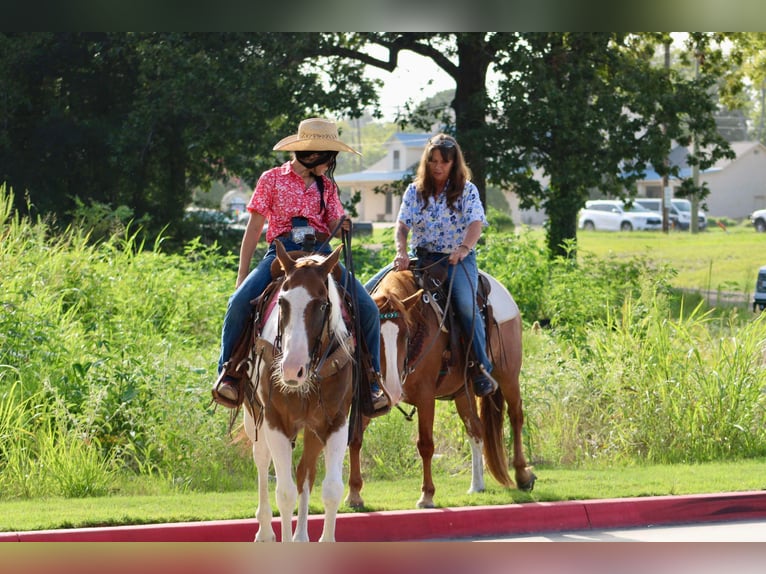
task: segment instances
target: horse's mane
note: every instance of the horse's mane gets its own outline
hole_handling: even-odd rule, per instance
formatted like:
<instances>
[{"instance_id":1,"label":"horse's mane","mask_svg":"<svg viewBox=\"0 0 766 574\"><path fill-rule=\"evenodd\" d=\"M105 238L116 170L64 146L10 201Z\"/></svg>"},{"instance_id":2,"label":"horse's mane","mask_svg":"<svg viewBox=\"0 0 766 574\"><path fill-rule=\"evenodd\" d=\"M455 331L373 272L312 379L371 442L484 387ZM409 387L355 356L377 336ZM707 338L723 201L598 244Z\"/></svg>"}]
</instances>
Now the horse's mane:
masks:
<instances>
[{"instance_id":1,"label":"horse's mane","mask_svg":"<svg viewBox=\"0 0 766 574\"><path fill-rule=\"evenodd\" d=\"M418 291L413 272L408 271L392 271L386 274L376 286L372 296L381 312L395 312L404 318L408 330L413 330L418 324L423 322L423 317L418 305L414 306L408 311L401 302Z\"/></svg>"}]
</instances>

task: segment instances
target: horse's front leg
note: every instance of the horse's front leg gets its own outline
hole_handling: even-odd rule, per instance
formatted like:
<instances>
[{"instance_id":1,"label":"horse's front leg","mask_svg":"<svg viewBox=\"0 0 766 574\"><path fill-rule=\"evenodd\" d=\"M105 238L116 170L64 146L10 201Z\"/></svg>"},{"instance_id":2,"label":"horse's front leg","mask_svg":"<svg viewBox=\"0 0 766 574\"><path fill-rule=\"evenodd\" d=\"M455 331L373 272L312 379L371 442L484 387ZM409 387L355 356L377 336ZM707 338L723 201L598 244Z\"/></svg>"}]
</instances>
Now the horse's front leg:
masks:
<instances>
[{"instance_id":1,"label":"horse's front leg","mask_svg":"<svg viewBox=\"0 0 766 574\"><path fill-rule=\"evenodd\" d=\"M467 493L471 493L485 492L483 448L482 433L482 424L477 415L475 403L472 397L462 393L455 398L456 409L466 429L471 450L471 483Z\"/></svg>"},{"instance_id":2,"label":"horse's front leg","mask_svg":"<svg viewBox=\"0 0 766 574\"><path fill-rule=\"evenodd\" d=\"M244 419L244 425L245 431L252 443L252 457L257 468L258 480L258 505L256 511L256 517L258 524L258 530L254 542L272 542L276 540L272 525L273 517L269 493L268 473L271 460L268 447L262 434L257 441L254 419L246 409Z\"/></svg>"},{"instance_id":3,"label":"horse's front leg","mask_svg":"<svg viewBox=\"0 0 766 574\"><path fill-rule=\"evenodd\" d=\"M433 434L433 427L435 407L435 402L431 400L418 405L418 434L417 447L422 461L423 473L423 480L421 488L421 495L416 505L417 508L434 508L433 498L435 493L435 488L432 475L432 460L434 451Z\"/></svg>"},{"instance_id":4,"label":"horse's front leg","mask_svg":"<svg viewBox=\"0 0 766 574\"><path fill-rule=\"evenodd\" d=\"M297 488L292 473L292 445L290 439L280 432L269 428L265 423L261 429L266 431L264 434L270 449L276 476L276 505L280 512L281 530L281 540L285 542L292 541L292 517L295 509L298 496Z\"/></svg>"},{"instance_id":5,"label":"horse's front leg","mask_svg":"<svg viewBox=\"0 0 766 574\"><path fill-rule=\"evenodd\" d=\"M364 502L361 493L363 486L363 479L361 471L361 450L363 443L363 434L370 420L365 417L362 421L360 430L354 433L349 444L349 480L348 478L349 491L345 501L351 508L363 508Z\"/></svg>"},{"instance_id":6,"label":"horse's front leg","mask_svg":"<svg viewBox=\"0 0 766 574\"><path fill-rule=\"evenodd\" d=\"M337 514L343 496L344 486L342 472L348 436L348 423L346 422L328 437L324 448L325 470L325 477L322 484L322 496L325 514L323 531L319 542L335 542L335 529Z\"/></svg>"},{"instance_id":7,"label":"horse's front leg","mask_svg":"<svg viewBox=\"0 0 766 574\"><path fill-rule=\"evenodd\" d=\"M314 433L304 428L303 452L296 471L296 476L299 492L298 513L296 526L292 541L309 542L308 527L308 522L310 495L315 481L318 457L323 446Z\"/></svg>"}]
</instances>

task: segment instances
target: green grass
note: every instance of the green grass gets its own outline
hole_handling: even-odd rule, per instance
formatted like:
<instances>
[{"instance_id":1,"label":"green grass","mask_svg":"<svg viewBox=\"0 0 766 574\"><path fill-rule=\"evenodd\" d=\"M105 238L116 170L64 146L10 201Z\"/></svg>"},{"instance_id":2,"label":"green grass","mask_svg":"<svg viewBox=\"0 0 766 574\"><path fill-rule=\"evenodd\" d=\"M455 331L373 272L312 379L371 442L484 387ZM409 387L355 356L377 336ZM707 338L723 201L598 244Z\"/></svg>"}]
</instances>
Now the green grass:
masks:
<instances>
[{"instance_id":1,"label":"green grass","mask_svg":"<svg viewBox=\"0 0 766 574\"><path fill-rule=\"evenodd\" d=\"M615 233L578 231L578 249L594 254L599 257L615 257L619 259L628 259L632 257L645 257L659 263L669 263L678 272L672 283L674 287L707 291L728 291L752 294L758 270L761 266L766 265L766 234L756 233L751 226L729 227L726 232L715 225L706 231L694 235L688 232L649 232Z\"/></svg>"},{"instance_id":2,"label":"green grass","mask_svg":"<svg viewBox=\"0 0 766 574\"><path fill-rule=\"evenodd\" d=\"M465 472L455 476L443 474L436 476L436 503L438 507L455 507L510 504L515 503L636 497L761 490L766 488L766 459L731 462L722 462L694 465L642 465L608 468L560 469L543 467L536 469L538 479L533 493L524 493L514 489L504 489L488 477L486 493L466 494L470 478ZM0 531L17 531L212 520L249 519L254 517L257 495L254 483L252 488L219 493L162 493L151 495L117 495L77 499L49 498L42 500L19 500L0 503ZM421 487L419 478L410 477L392 481L386 480L367 481L363 491L367 511L413 510ZM322 513L317 487L312 494L311 513ZM339 511L346 513L355 511L344 504Z\"/></svg>"}]
</instances>

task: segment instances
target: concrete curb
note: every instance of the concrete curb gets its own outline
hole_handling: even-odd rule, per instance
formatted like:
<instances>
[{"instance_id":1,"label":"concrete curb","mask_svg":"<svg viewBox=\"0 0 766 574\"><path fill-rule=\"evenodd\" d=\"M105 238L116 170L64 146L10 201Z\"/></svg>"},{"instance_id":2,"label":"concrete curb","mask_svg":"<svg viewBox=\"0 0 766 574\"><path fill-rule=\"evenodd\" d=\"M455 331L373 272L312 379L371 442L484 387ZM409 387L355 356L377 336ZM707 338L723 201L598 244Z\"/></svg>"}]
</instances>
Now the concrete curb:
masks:
<instances>
[{"instance_id":1,"label":"concrete curb","mask_svg":"<svg viewBox=\"0 0 766 574\"><path fill-rule=\"evenodd\" d=\"M339 514L336 523L336 539L340 542L392 542L457 539L533 533L706 522L718 522L766 518L766 491L751 492L576 501L526 503L509 505ZM251 542L257 530L256 519L219 521L17 532L0 533L0 542ZM317 540L322 530L323 515L313 515L308 518L310 540ZM279 520L275 518L272 524L279 540Z\"/></svg>"}]
</instances>

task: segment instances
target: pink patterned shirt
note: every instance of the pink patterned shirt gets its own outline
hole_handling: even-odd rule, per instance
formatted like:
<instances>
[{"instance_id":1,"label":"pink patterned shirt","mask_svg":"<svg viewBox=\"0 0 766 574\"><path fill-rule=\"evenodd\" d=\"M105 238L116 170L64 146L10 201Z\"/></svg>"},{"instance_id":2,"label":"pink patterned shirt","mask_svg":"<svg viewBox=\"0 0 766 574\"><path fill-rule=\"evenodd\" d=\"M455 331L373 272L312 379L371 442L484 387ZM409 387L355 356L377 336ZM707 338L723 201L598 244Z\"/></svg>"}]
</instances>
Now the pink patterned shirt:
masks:
<instances>
[{"instance_id":1,"label":"pink patterned shirt","mask_svg":"<svg viewBox=\"0 0 766 574\"><path fill-rule=\"evenodd\" d=\"M282 165L268 170L261 175L247 208L248 212L257 212L265 217L269 224L266 240L271 243L276 237L291 230L293 217L305 217L309 223L317 232L330 234L330 223L337 220L346 213L339 198L337 188L328 177L323 175L325 210L320 213L320 198L319 191L315 182L306 190L303 178L293 170L289 161Z\"/></svg>"}]
</instances>

